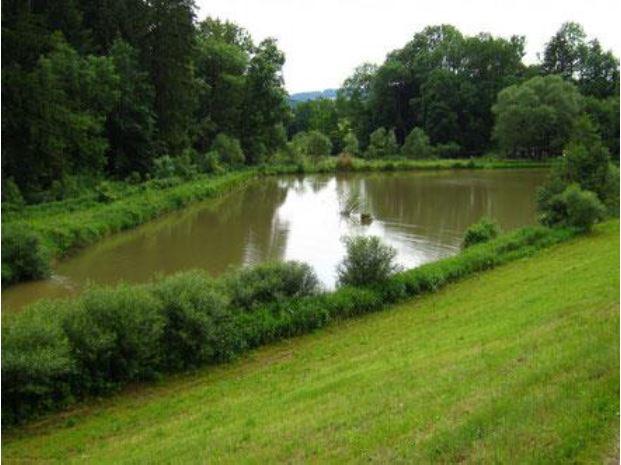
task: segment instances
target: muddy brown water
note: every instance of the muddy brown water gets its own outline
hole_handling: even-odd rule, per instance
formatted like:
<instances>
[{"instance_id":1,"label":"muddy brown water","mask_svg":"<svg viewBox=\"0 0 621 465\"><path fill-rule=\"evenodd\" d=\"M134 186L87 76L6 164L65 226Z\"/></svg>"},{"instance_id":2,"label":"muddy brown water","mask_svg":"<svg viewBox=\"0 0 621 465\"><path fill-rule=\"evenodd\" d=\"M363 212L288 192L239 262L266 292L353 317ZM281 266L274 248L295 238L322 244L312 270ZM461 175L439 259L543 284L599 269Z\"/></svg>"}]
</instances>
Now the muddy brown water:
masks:
<instances>
[{"instance_id":1,"label":"muddy brown water","mask_svg":"<svg viewBox=\"0 0 621 465\"><path fill-rule=\"evenodd\" d=\"M356 234L377 235L397 250L399 264L410 268L457 253L466 228L485 214L494 218L505 231L536 223L535 202L536 189L545 179L545 170L529 169L525 170L475 170L327 175L273 177L260 179L243 189L216 200L208 200L162 217L132 230L111 236L57 263L50 279L18 284L2 291L2 310L15 310L42 298L68 296L77 293L89 283L112 284L122 281L145 282L156 276L194 268L203 268L215 276L233 267L273 260L299 260L312 265L326 289L334 287L337 266L344 254L343 237ZM370 225L360 221L360 212L371 213ZM348 206L355 206L353 215L342 215Z\"/></svg>"}]
</instances>

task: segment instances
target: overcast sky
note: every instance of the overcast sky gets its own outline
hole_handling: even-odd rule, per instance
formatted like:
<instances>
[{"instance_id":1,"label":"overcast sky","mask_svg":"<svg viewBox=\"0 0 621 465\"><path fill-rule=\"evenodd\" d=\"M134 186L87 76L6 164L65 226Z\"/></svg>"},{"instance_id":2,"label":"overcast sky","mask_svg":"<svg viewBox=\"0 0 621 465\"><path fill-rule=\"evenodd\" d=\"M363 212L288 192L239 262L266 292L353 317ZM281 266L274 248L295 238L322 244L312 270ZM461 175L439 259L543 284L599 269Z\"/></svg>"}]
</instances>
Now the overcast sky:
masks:
<instances>
[{"instance_id":1,"label":"overcast sky","mask_svg":"<svg viewBox=\"0 0 621 465\"><path fill-rule=\"evenodd\" d=\"M583 25L589 37L597 37L606 49L612 49L618 57L621 49L619 27L621 0L424 0L306 0L196 0L199 19L210 16L231 20L248 29L256 43L269 35L278 39L279 46L286 54L284 73L286 88L290 93L339 87L357 65L366 62L381 63L388 52L405 44L413 34L428 25L447 23L454 25L467 36L486 31L499 36L525 35L527 40L525 60L530 63L535 62L545 43L564 21L577 21Z\"/></svg>"}]
</instances>

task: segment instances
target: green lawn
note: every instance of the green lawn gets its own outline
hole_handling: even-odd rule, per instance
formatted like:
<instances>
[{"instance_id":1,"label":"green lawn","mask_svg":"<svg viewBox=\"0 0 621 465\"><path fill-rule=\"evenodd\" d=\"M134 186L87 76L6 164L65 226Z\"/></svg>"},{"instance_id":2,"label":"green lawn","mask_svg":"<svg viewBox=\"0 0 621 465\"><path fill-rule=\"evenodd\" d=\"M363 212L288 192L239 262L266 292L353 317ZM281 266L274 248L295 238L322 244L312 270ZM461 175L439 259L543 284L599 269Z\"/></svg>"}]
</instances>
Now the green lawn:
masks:
<instances>
[{"instance_id":1,"label":"green lawn","mask_svg":"<svg viewBox=\"0 0 621 465\"><path fill-rule=\"evenodd\" d=\"M396 463L608 463L618 449L619 394L619 224L618 220L599 227L591 234L449 286L439 292L387 310L255 351L234 363L167 380L155 387L141 387L3 435L2 456L4 463L177 463Z\"/></svg>"}]
</instances>

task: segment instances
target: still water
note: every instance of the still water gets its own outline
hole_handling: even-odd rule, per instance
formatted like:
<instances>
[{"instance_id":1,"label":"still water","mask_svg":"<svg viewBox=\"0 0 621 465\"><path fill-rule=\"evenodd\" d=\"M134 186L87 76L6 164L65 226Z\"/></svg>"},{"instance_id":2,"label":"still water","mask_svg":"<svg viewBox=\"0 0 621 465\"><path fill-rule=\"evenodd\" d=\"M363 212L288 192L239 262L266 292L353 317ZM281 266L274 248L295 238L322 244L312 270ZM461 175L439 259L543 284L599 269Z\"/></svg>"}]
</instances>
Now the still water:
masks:
<instances>
[{"instance_id":1,"label":"still water","mask_svg":"<svg viewBox=\"0 0 621 465\"><path fill-rule=\"evenodd\" d=\"M40 298L66 296L76 293L88 283L144 282L158 274L168 274L192 268L203 268L216 276L232 266L248 265L270 260L298 260L311 264L326 288L334 287L336 267L344 255L343 237L356 234L377 235L398 250L398 263L409 268L456 253L466 228L485 214L492 217L506 230L535 223L535 191L545 178L545 170L449 170L433 172L377 173L296 177L264 178L245 188L219 199L202 202L184 210L167 215L133 230L115 235L83 250L57 264L51 279L15 285L2 292L3 310L17 309ZM371 224L361 224L360 211L371 213ZM359 204L354 214L347 216L342 213L352 203Z\"/></svg>"}]
</instances>

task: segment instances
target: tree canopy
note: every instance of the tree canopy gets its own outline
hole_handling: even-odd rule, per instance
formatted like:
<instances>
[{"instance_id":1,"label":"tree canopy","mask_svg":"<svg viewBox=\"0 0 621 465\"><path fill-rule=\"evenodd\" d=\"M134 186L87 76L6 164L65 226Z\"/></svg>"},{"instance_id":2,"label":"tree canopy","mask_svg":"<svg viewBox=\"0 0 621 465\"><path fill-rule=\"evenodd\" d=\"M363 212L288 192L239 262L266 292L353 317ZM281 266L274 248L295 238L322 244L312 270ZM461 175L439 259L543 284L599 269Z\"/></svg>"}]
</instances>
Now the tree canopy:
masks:
<instances>
[{"instance_id":1,"label":"tree canopy","mask_svg":"<svg viewBox=\"0 0 621 465\"><path fill-rule=\"evenodd\" d=\"M619 60L575 23L566 23L548 41L539 64L527 66L523 63L525 37L502 38L485 33L469 36L450 25L429 26L414 34L404 46L389 53L382 64L360 64L335 94L303 102L291 102L284 88L283 67L286 58L273 37L256 43L246 29L232 22L209 17L197 21L194 0L50 0L44 1L2 0L2 139L2 180L28 203L43 199L53 186L69 185L73 177L136 179L168 173L188 173L257 164L272 160L299 160L301 156L330 156L343 152L370 157L473 157L498 149L510 156L529 158L560 155L580 117L586 115L613 159L619 155Z\"/></svg>"}]
</instances>

